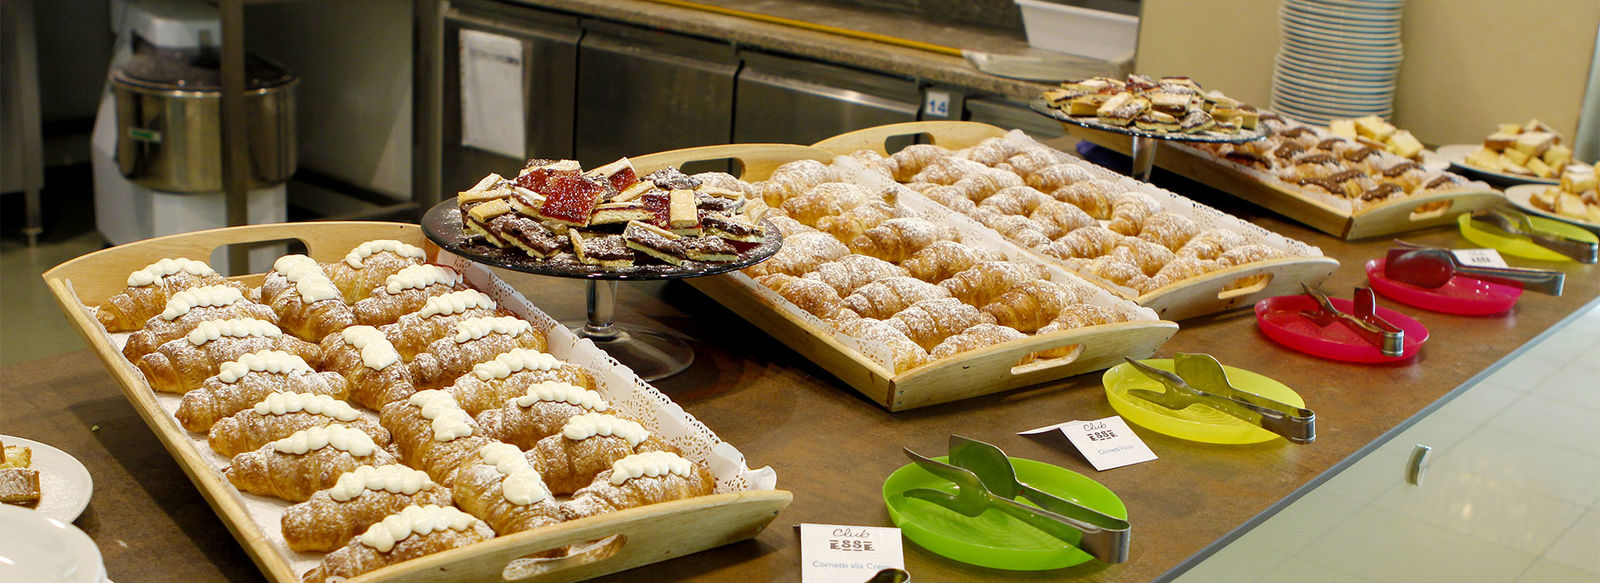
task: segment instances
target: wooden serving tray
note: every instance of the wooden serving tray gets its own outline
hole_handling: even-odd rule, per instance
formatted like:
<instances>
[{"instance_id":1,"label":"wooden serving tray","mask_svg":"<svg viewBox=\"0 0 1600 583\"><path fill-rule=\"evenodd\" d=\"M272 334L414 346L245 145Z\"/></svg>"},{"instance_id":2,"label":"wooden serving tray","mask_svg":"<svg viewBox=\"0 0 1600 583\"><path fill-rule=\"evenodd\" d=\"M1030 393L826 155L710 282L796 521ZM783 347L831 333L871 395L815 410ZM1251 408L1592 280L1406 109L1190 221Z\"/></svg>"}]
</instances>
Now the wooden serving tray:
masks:
<instances>
[{"instance_id":1,"label":"wooden serving tray","mask_svg":"<svg viewBox=\"0 0 1600 583\"><path fill-rule=\"evenodd\" d=\"M1319 283L1336 271L1339 262L1331 258L1298 256L1263 261L1212 272L1138 295L1127 289L1107 284L1091 275L1085 278L1143 306L1153 309L1164 319L1179 320L1251 305L1262 299L1279 295L1301 293L1300 282ZM887 156L886 142L896 137L911 135L921 136L934 144L953 150L971 147L987 139L1004 136L1008 133L1002 128L976 122L935 121L893 124L860 130L825 139L812 146L845 155L865 148ZM1041 263L1067 267L1053 258L1026 250ZM1241 222L1241 228L1254 228ZM1128 136L1116 136L1127 142Z\"/></svg>"},{"instance_id":2,"label":"wooden serving tray","mask_svg":"<svg viewBox=\"0 0 1600 583\"><path fill-rule=\"evenodd\" d=\"M967 352L898 373L839 339L830 329L797 314L795 309L746 275L736 272L686 280L693 286L817 364L890 411L900 411L1047 382L1110 367L1128 356L1138 358L1149 356L1178 330L1176 323L1154 319L1088 327L1041 335ZM837 154L815 147L775 144L713 146L672 151L630 158L640 175L668 166L680 166L689 162L732 158L743 162L743 180L762 181L785 162L804 159L831 161ZM1028 354L1069 346L1070 356L1015 366Z\"/></svg>"},{"instance_id":3,"label":"wooden serving tray","mask_svg":"<svg viewBox=\"0 0 1600 583\"><path fill-rule=\"evenodd\" d=\"M1348 240L1376 237L1441 225L1454 224L1457 215L1491 207L1504 198L1499 191L1464 189L1441 193L1400 198L1364 208L1353 214L1292 190L1258 180L1235 166L1197 149L1180 144L1161 144L1154 162L1160 167L1266 208L1321 231ZM1063 124L1072 136L1127 155L1131 152L1131 139L1125 136Z\"/></svg>"},{"instance_id":4,"label":"wooden serving tray","mask_svg":"<svg viewBox=\"0 0 1600 583\"><path fill-rule=\"evenodd\" d=\"M302 580L288 558L252 518L243 496L208 462L188 432L160 406L141 373L122 356L109 334L84 306L98 304L124 289L127 274L166 256L206 260L217 247L234 244L298 239L307 246L307 254L320 262L336 261L359 243L374 239L396 239L427 249L433 257L439 250L426 241L418 225L380 222L315 222L243 226L161 237L122 245L70 260L42 274L68 319L105 365L136 410L268 578L283 583ZM637 508L494 538L490 541L419 558L350 579L354 583L393 582L504 582L511 562L548 549L606 539L568 558L545 562L517 574L540 583L577 581L628 569L754 537L793 499L791 493L781 490L753 490L712 495ZM260 282L262 273L235 278L252 284Z\"/></svg>"}]
</instances>

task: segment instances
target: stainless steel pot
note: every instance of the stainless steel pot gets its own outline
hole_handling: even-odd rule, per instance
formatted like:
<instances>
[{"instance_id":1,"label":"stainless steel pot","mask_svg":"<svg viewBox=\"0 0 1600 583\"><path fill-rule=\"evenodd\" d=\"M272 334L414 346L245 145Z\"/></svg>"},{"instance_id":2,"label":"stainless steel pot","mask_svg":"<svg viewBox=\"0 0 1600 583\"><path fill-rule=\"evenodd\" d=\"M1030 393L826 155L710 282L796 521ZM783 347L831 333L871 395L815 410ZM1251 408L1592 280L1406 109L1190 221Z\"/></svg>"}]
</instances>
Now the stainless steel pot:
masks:
<instances>
[{"instance_id":1,"label":"stainless steel pot","mask_svg":"<svg viewBox=\"0 0 1600 583\"><path fill-rule=\"evenodd\" d=\"M211 192L223 190L222 168L221 97L214 61L194 59L192 55L173 60L169 54L143 59L137 58L111 75L117 111L118 138L116 156L121 172L133 182L152 189L171 192ZM294 87L299 80L281 69L253 59L248 68L245 100L248 152L248 180L251 188L273 185L287 180L296 167Z\"/></svg>"}]
</instances>

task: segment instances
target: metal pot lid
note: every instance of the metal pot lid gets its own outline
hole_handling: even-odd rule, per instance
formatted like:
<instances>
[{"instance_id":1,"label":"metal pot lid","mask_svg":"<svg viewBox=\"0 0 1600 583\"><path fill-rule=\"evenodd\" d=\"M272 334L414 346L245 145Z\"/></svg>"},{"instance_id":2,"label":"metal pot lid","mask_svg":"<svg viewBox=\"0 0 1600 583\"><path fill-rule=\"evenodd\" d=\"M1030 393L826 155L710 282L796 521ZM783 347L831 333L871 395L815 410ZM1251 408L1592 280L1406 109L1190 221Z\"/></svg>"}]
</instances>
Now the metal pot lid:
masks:
<instances>
[{"instance_id":1,"label":"metal pot lid","mask_svg":"<svg viewBox=\"0 0 1600 583\"><path fill-rule=\"evenodd\" d=\"M200 91L221 91L220 57L215 50L201 49L164 49L147 46L132 56L116 73L116 80L134 85L161 90ZM262 58L247 54L245 60L245 84L247 90L257 90L279 86L293 81L295 77L283 68Z\"/></svg>"}]
</instances>

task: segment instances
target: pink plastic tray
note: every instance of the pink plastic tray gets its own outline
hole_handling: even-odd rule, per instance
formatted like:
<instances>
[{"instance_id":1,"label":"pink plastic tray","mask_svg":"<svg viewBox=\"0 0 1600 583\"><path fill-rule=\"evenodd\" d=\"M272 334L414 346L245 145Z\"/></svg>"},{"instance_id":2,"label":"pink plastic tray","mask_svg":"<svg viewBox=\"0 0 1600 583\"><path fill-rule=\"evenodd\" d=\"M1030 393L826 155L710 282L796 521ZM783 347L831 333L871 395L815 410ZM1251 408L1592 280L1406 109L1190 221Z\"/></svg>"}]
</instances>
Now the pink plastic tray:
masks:
<instances>
[{"instance_id":1,"label":"pink plastic tray","mask_svg":"<svg viewBox=\"0 0 1600 583\"><path fill-rule=\"evenodd\" d=\"M1402 304L1437 312L1464 315L1485 315L1502 313L1511 309L1523 293L1520 287L1488 282L1459 275L1440 288L1428 289L1391 280L1384 276L1385 257L1367 261L1365 268L1371 288L1379 294Z\"/></svg>"},{"instance_id":2,"label":"pink plastic tray","mask_svg":"<svg viewBox=\"0 0 1600 583\"><path fill-rule=\"evenodd\" d=\"M1368 363L1389 362L1408 359L1414 356L1429 336L1427 328L1417 321L1405 315L1383 307L1376 308L1377 315L1405 331L1404 350L1400 356L1384 356L1377 347L1365 341L1343 325L1336 323L1323 328L1301 315L1301 311L1317 309L1316 302L1303 294L1266 298L1256 304L1255 309L1259 327L1271 339L1298 351L1333 360ZM1329 298L1336 308L1346 312L1353 312L1353 301L1341 298Z\"/></svg>"}]
</instances>

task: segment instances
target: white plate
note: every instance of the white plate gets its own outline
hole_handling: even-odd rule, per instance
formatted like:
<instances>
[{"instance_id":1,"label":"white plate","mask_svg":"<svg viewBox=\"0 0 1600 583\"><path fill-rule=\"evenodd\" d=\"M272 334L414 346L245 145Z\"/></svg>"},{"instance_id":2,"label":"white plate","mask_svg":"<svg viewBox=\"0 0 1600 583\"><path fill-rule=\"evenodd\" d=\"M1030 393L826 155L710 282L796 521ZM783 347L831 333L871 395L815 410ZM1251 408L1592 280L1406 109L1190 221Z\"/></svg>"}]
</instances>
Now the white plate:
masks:
<instances>
[{"instance_id":1,"label":"white plate","mask_svg":"<svg viewBox=\"0 0 1600 583\"><path fill-rule=\"evenodd\" d=\"M1482 144L1453 144L1440 146L1436 151L1451 163L1453 167L1457 168L1470 175L1474 175L1503 183L1524 184L1537 184L1554 185L1559 184L1559 180L1539 178L1505 173L1485 169L1465 163L1466 157L1479 148Z\"/></svg>"},{"instance_id":2,"label":"white plate","mask_svg":"<svg viewBox=\"0 0 1600 583\"><path fill-rule=\"evenodd\" d=\"M1600 223L1591 222L1537 208L1531 204L1531 197L1535 194L1541 192L1552 186L1541 184L1523 184L1506 188L1504 192L1507 200L1524 212L1576 225L1600 234Z\"/></svg>"},{"instance_id":3,"label":"white plate","mask_svg":"<svg viewBox=\"0 0 1600 583\"><path fill-rule=\"evenodd\" d=\"M1419 155L1418 163L1426 170L1436 172L1445 171L1450 168L1450 161L1434 150L1423 149Z\"/></svg>"},{"instance_id":4,"label":"white plate","mask_svg":"<svg viewBox=\"0 0 1600 583\"><path fill-rule=\"evenodd\" d=\"M1278 82L1273 88L1313 101L1329 101L1335 104L1386 105L1393 102L1393 90L1366 89L1343 86L1334 86L1330 83L1311 83L1289 71L1280 71Z\"/></svg>"},{"instance_id":5,"label":"white plate","mask_svg":"<svg viewBox=\"0 0 1600 583\"><path fill-rule=\"evenodd\" d=\"M1403 12L1399 9L1379 9L1338 7L1297 0L1285 0L1282 10L1305 16L1338 21L1354 21L1373 25L1399 22Z\"/></svg>"},{"instance_id":6,"label":"white plate","mask_svg":"<svg viewBox=\"0 0 1600 583\"><path fill-rule=\"evenodd\" d=\"M1307 77L1336 82L1379 83L1396 83L1398 76L1398 67L1382 68L1343 67L1335 65L1325 65L1313 63L1280 53L1275 58L1276 65Z\"/></svg>"},{"instance_id":7,"label":"white plate","mask_svg":"<svg viewBox=\"0 0 1600 583\"><path fill-rule=\"evenodd\" d=\"M1398 46L1402 40L1398 33L1374 34L1318 29L1286 20L1280 24L1285 35L1290 38L1302 39L1314 42L1328 43L1340 45L1352 45L1356 48L1372 50Z\"/></svg>"},{"instance_id":8,"label":"white plate","mask_svg":"<svg viewBox=\"0 0 1600 583\"><path fill-rule=\"evenodd\" d=\"M1395 36L1400 34L1401 28L1398 22L1369 24L1356 21L1323 18L1313 15L1284 10L1280 14L1280 22L1291 23L1315 31L1339 35L1348 34Z\"/></svg>"},{"instance_id":9,"label":"white plate","mask_svg":"<svg viewBox=\"0 0 1600 583\"><path fill-rule=\"evenodd\" d=\"M14 506L0 505L0 581L51 583L99 583L105 580L105 570L99 549L89 536L71 524L48 517L38 512Z\"/></svg>"},{"instance_id":10,"label":"white plate","mask_svg":"<svg viewBox=\"0 0 1600 583\"><path fill-rule=\"evenodd\" d=\"M1404 52L1401 43L1397 42L1387 46L1370 48L1336 41L1317 41L1285 36L1282 45L1287 48L1293 48L1308 54L1324 54L1330 57L1357 59L1368 62L1393 62L1397 64L1404 58Z\"/></svg>"},{"instance_id":11,"label":"white plate","mask_svg":"<svg viewBox=\"0 0 1600 583\"><path fill-rule=\"evenodd\" d=\"M1317 47L1310 47L1300 44L1289 39L1285 39L1281 45L1281 49L1298 57L1309 59L1315 62L1346 66L1361 66L1385 69L1394 69L1400 66L1404 58L1403 52L1383 55L1337 50L1328 50Z\"/></svg>"},{"instance_id":12,"label":"white plate","mask_svg":"<svg viewBox=\"0 0 1600 583\"><path fill-rule=\"evenodd\" d=\"M1296 64L1316 67L1329 68L1345 71L1364 72L1373 74L1396 75L1401 65L1402 59L1391 62L1381 62L1323 54L1307 54L1297 47L1292 50L1286 46L1281 46L1277 57Z\"/></svg>"},{"instance_id":13,"label":"white plate","mask_svg":"<svg viewBox=\"0 0 1600 583\"><path fill-rule=\"evenodd\" d=\"M34 510L51 518L70 523L78 517L86 506L92 494L93 486L89 472L76 458L54 447L24 438L0 435L0 441L7 445L25 446L31 449L32 468L38 470L40 482L41 498Z\"/></svg>"}]
</instances>

